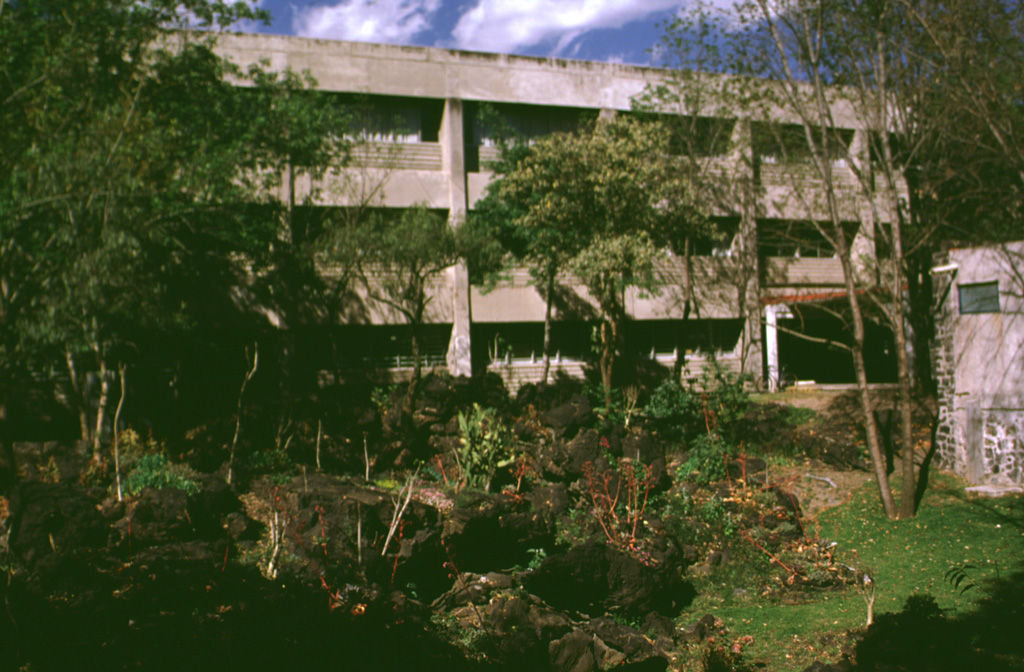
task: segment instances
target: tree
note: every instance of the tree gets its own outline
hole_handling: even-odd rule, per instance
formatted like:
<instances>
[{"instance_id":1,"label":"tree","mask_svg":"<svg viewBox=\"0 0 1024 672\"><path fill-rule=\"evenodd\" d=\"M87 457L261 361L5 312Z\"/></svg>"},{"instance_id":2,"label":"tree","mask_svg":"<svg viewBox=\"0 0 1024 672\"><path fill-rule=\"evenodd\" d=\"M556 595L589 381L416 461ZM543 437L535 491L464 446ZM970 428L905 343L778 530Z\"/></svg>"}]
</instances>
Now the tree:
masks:
<instances>
[{"instance_id":1,"label":"tree","mask_svg":"<svg viewBox=\"0 0 1024 672\"><path fill-rule=\"evenodd\" d=\"M740 28L733 43L737 71L748 76L751 106L747 109L779 151L792 180L790 189L795 207L833 249L843 271L850 341L847 345L853 359L870 454L885 512L891 517L912 517L915 506L915 472L911 417L911 373L907 327L910 317L907 295L909 260L923 257L936 226L921 217L922 176L936 175L934 146L942 135L941 122L928 102L935 99L935 83L943 78L904 4L895 0L837 6L821 2L800 0L777 2L758 0L740 6ZM899 409L903 486L899 509L893 498L867 384L864 362L865 322L873 318L887 325L893 334L899 384ZM875 245L864 248L851 240L849 222L856 224L861 240Z\"/></svg>"},{"instance_id":2,"label":"tree","mask_svg":"<svg viewBox=\"0 0 1024 672\"><path fill-rule=\"evenodd\" d=\"M301 169L315 174L336 151L332 135L325 132L334 121L311 125L293 106L280 106L281 99L298 99L309 82L292 73L276 75L259 66L244 72L215 55L216 33L179 31L186 24L211 29L266 15L241 4L157 1L153 3L33 0L7 6L0 19L0 144L5 148L0 160L0 380L42 371L57 357L66 362L83 436L98 445L111 372L121 357L136 348L136 338L145 328L188 328L196 307L190 303L200 293L183 290L205 284L209 255L215 252L224 277L239 285L250 271L269 264L280 230L282 207L274 195L282 181L283 166L294 165L298 153L307 162ZM82 358L88 354L102 389L94 423L87 420L89 402L80 381ZM271 126L300 129L284 146ZM0 390L0 418L5 414L12 389ZM222 283L216 289L227 294L231 287Z\"/></svg>"},{"instance_id":3,"label":"tree","mask_svg":"<svg viewBox=\"0 0 1024 672\"><path fill-rule=\"evenodd\" d=\"M444 217L421 205L403 210L395 217L389 217L378 210L368 212L363 219L343 227L331 227L321 243L328 258L352 270L369 298L394 310L403 318L410 328L414 368L408 396L410 402L415 398L422 371L420 332L427 319L427 309L432 300L430 281L465 255L463 238L459 228L452 227Z\"/></svg>"},{"instance_id":4,"label":"tree","mask_svg":"<svg viewBox=\"0 0 1024 672\"><path fill-rule=\"evenodd\" d=\"M471 270L483 287L490 287L500 280L509 263L524 263L528 266L532 281L545 300L542 353L543 367L541 380L546 385L549 379L551 354L551 325L558 275L563 272L572 253L574 231L566 228L548 227L532 228L517 226L515 222L529 210L526 204L505 200L499 191L504 177L514 171L531 153L529 145L523 140L516 138L510 140L502 138L499 142L499 158L491 167L495 175L487 186L484 197L478 201L467 223L468 229L476 231L481 241L488 242L477 247L477 255L471 262Z\"/></svg>"},{"instance_id":5,"label":"tree","mask_svg":"<svg viewBox=\"0 0 1024 672\"><path fill-rule=\"evenodd\" d=\"M926 110L940 131L927 149L924 165L918 170L920 202L914 204L928 216L941 222L950 237L977 243L1020 239L1020 222L1024 216L1024 107L1021 103L1021 83L1024 75L1024 7L1021 3L990 0L938 4L901 0L895 4L907 23L917 34L916 50L932 76L927 98L922 97L918 107Z\"/></svg>"},{"instance_id":6,"label":"tree","mask_svg":"<svg viewBox=\"0 0 1024 672\"><path fill-rule=\"evenodd\" d=\"M631 287L657 292L656 263L662 250L678 242L682 233L706 221L698 208L688 181L679 171L672 170L667 133L658 122L643 122L626 117L613 120L599 120L594 126L578 133L557 133L537 141L526 155L496 185L497 198L508 204L520 240L525 241L523 257L540 269L539 274L550 282L561 265L585 286L601 313L599 367L606 400L609 405L616 357L621 344L622 326L626 316L623 293Z\"/></svg>"},{"instance_id":7,"label":"tree","mask_svg":"<svg viewBox=\"0 0 1024 672\"><path fill-rule=\"evenodd\" d=\"M743 370L760 369L760 299L758 291L757 231L754 218L752 173L753 167L749 144L742 142L749 128L746 120L737 117L744 106L745 91L742 80L722 74L731 66L730 42L722 39L729 25L724 15L699 2L660 25L664 32L653 52L660 66L668 70L665 77L649 84L633 102L635 110L660 120L668 130L675 168L684 172L699 200L706 209L738 220L737 231L724 231L713 225L693 228L682 232L682 241L675 251L683 260L682 319L684 326L692 312L700 317L701 303L693 260L698 245L718 242L735 233L737 242L729 251L736 263L715 265L713 276L705 279L718 285L728 284L735 288L740 317L745 323L741 344L741 366ZM677 376L685 362L680 356L676 362Z\"/></svg>"}]
</instances>

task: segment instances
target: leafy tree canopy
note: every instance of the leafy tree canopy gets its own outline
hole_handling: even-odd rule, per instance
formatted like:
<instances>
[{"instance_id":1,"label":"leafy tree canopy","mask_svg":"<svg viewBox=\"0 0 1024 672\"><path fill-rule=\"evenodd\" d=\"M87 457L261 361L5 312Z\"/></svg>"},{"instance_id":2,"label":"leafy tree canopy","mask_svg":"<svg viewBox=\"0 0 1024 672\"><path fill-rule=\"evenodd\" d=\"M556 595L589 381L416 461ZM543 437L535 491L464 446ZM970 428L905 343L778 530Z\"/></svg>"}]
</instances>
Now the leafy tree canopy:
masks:
<instances>
[{"instance_id":1,"label":"leafy tree canopy","mask_svg":"<svg viewBox=\"0 0 1024 672\"><path fill-rule=\"evenodd\" d=\"M600 120L580 133L557 133L537 141L507 165L507 172L493 185L489 215L504 222L500 234L511 240L508 246L530 266L538 284L553 282L556 273L569 271L583 281L602 312L602 379L608 390L624 314L623 291L634 286L656 291L655 263L662 250L677 250L688 233L711 226L699 207L684 170L671 156L670 137L661 123L624 117L613 120Z\"/></svg>"},{"instance_id":2,"label":"leafy tree canopy","mask_svg":"<svg viewBox=\"0 0 1024 672\"><path fill-rule=\"evenodd\" d=\"M260 65L244 71L215 54L216 29L267 16L246 3L108 0L21 0L3 5L0 32L0 186L0 378L8 379L20 368L50 363L58 351L69 360L90 352L101 372L141 327L177 328L192 325L215 286L226 292L252 269L268 266L280 252L281 212L286 206L278 198L286 164L297 163L314 176L344 154L338 130L344 118L315 104L307 90L313 81L291 72L271 73Z\"/></svg>"}]
</instances>

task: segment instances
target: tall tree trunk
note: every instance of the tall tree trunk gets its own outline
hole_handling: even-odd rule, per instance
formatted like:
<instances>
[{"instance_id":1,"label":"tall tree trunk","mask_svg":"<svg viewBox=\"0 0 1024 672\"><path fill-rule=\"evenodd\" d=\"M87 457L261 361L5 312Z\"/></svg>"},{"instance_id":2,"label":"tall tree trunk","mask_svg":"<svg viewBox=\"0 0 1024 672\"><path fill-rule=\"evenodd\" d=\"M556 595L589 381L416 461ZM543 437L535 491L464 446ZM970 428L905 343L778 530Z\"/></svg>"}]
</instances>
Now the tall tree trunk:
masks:
<instances>
[{"instance_id":1,"label":"tall tree trunk","mask_svg":"<svg viewBox=\"0 0 1024 672\"><path fill-rule=\"evenodd\" d=\"M65 361L69 376L69 380L71 387L72 397L71 401L74 406L77 413L79 422L80 438L83 442L89 440L90 434L86 401L74 357L69 344L65 344Z\"/></svg>"},{"instance_id":2,"label":"tall tree trunk","mask_svg":"<svg viewBox=\"0 0 1024 672\"><path fill-rule=\"evenodd\" d=\"M101 462L101 440L105 418L105 414L109 399L109 379L105 360L102 356L98 345L93 343L92 348L96 357L99 372L100 384L100 393L96 415L95 430L93 437L93 451L92 460L95 464Z\"/></svg>"},{"instance_id":3,"label":"tall tree trunk","mask_svg":"<svg viewBox=\"0 0 1024 672\"><path fill-rule=\"evenodd\" d=\"M676 357L673 367L673 380L678 383L681 379L682 370L685 365L686 353L686 343L685 339L687 324L690 314L693 301L693 280L692 267L691 236L687 235L684 242L684 280L685 284L683 314L681 320L683 330L682 351L679 351L679 338L676 339Z\"/></svg>"},{"instance_id":4,"label":"tall tree trunk","mask_svg":"<svg viewBox=\"0 0 1024 672\"><path fill-rule=\"evenodd\" d=\"M0 494L5 492L14 485L17 480L17 469L11 433L9 424L7 394L6 389L0 388Z\"/></svg>"},{"instance_id":5,"label":"tall tree trunk","mask_svg":"<svg viewBox=\"0 0 1024 672\"><path fill-rule=\"evenodd\" d=\"M910 518L914 516L916 492L912 416L911 379L912 373L908 356L905 324L906 314L904 294L904 280L902 230L899 214L894 213L891 231L893 254L892 309L892 323L896 355L899 397L897 402L899 411L902 467L902 479L899 518Z\"/></svg>"},{"instance_id":6,"label":"tall tree trunk","mask_svg":"<svg viewBox=\"0 0 1024 672\"><path fill-rule=\"evenodd\" d=\"M899 396L898 403L900 426L902 473L901 496L899 518L910 518L914 516L916 494L912 415L911 378L913 374L907 351L905 286L905 254L903 244L903 217L895 175L890 171L885 171L886 191L890 213L890 232L892 255L891 318L896 354ZM886 167L895 165L892 148L889 142L883 138L882 145ZM884 68L887 61L879 57L880 67ZM883 114L887 108L882 106L883 120L888 120Z\"/></svg>"},{"instance_id":7,"label":"tall tree trunk","mask_svg":"<svg viewBox=\"0 0 1024 672\"><path fill-rule=\"evenodd\" d=\"M601 333L602 351L600 361L600 368L606 408L611 408L611 395L615 354L615 325L612 316L606 315L601 325Z\"/></svg>"},{"instance_id":8,"label":"tall tree trunk","mask_svg":"<svg viewBox=\"0 0 1024 672\"><path fill-rule=\"evenodd\" d=\"M541 380L543 385L547 385L549 379L550 365L551 323L552 308L555 280L555 273L549 273L547 278L546 299L543 341L543 371Z\"/></svg>"},{"instance_id":9,"label":"tall tree trunk","mask_svg":"<svg viewBox=\"0 0 1024 672\"><path fill-rule=\"evenodd\" d=\"M866 436L867 445L881 500L887 517L896 518L898 514L896 504L893 498L888 478L886 459L883 453L866 374L864 355L865 332L863 315L854 282L854 271L845 250L840 255L849 306L851 310L853 337L852 354Z\"/></svg>"},{"instance_id":10,"label":"tall tree trunk","mask_svg":"<svg viewBox=\"0 0 1024 672\"><path fill-rule=\"evenodd\" d=\"M113 447L116 490L118 501L122 501L122 488L120 466L119 435L119 428L120 418L124 403L126 394L126 374L127 366L123 363L119 363L118 371L119 375L120 391L120 397L115 411L113 423Z\"/></svg>"}]
</instances>

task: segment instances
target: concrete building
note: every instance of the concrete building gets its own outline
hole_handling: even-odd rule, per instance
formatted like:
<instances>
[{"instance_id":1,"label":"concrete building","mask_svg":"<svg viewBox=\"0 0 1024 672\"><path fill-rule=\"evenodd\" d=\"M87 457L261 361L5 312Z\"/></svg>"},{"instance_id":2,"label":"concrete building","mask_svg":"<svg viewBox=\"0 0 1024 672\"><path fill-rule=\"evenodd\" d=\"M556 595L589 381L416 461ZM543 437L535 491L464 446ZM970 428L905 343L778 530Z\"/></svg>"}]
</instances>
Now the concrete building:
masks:
<instances>
[{"instance_id":1,"label":"concrete building","mask_svg":"<svg viewBox=\"0 0 1024 672\"><path fill-rule=\"evenodd\" d=\"M939 462L977 485L1024 485L1024 304L1024 245L1023 241L1009 244L950 250L940 256L932 270L937 312L932 358L938 387L939 419L936 435L936 457Z\"/></svg>"},{"instance_id":2,"label":"concrete building","mask_svg":"<svg viewBox=\"0 0 1024 672\"><path fill-rule=\"evenodd\" d=\"M357 185L380 184L378 207L397 210L419 204L444 212L455 226L480 198L491 175L486 167L497 151L479 112L485 103L527 138L575 127L582 118L629 113L634 97L668 76L664 71L634 66L274 36L229 34L221 37L219 51L241 65L265 58L272 67L311 71L327 104L360 104L365 141L348 172L323 180L317 208L349 207L361 196ZM786 366L787 346L792 360L806 362L809 345L788 346L776 333L775 324L808 325L807 314L794 315L792 306L841 291L843 277L839 263L805 220L816 215L806 196L816 188L808 166L785 162L766 142L759 143L749 119L700 119L727 131L730 142L711 148L699 160L713 214L730 235L728 240L699 245L688 272L680 258L664 262L664 291L655 297L627 294L630 326L626 356L672 365L682 357L692 372L714 356L727 367L775 384ZM514 272L508 281L488 293L470 284L466 267L456 264L435 282L425 338L427 365L444 365L456 376L488 369L501 373L511 388L540 377L544 303L525 270ZM371 366L397 368L409 365L400 318L366 300L355 310L334 316L318 329L329 331L342 360L319 365L327 380L348 367ZM579 284L566 277L553 328L554 369L581 376L589 351L593 305ZM867 221L862 215L870 210L851 186L850 222ZM861 253L873 255L872 238L853 224L850 230ZM694 309L684 325L682 302L688 278L693 285ZM854 182L852 174L839 159L833 167L841 181ZM852 146L864 146L862 133L852 126L845 134ZM321 336L309 336L310 351L325 348ZM297 192L306 194L312 185L297 181ZM827 363L817 365L826 376L832 370Z\"/></svg>"}]
</instances>

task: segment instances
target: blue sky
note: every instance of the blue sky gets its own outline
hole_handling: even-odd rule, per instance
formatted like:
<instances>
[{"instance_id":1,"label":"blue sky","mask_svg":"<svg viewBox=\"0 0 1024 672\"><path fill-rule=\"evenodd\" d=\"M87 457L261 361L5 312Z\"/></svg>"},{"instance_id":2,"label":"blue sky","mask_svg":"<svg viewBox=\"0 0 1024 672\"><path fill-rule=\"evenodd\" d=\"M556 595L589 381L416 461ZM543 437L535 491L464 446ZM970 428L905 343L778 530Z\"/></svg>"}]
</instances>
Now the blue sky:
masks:
<instances>
[{"instance_id":1,"label":"blue sky","mask_svg":"<svg viewBox=\"0 0 1024 672\"><path fill-rule=\"evenodd\" d=\"M353 40L404 45L432 46L470 50L648 65L652 59L650 51L662 33L657 25L687 6L693 0L260 0L259 5L273 14L273 25L256 29L263 32L329 39Z\"/></svg>"}]
</instances>

